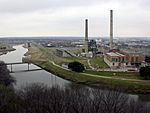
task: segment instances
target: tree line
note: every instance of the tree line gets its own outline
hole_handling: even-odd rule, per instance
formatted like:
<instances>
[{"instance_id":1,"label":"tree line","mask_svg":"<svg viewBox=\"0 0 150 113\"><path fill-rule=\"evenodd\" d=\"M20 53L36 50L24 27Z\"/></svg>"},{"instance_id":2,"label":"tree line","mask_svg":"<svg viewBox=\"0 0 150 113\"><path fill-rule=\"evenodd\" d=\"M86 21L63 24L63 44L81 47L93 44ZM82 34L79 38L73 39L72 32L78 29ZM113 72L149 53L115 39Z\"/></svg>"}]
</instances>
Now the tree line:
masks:
<instances>
[{"instance_id":1,"label":"tree line","mask_svg":"<svg viewBox=\"0 0 150 113\"><path fill-rule=\"evenodd\" d=\"M150 108L149 104L143 103L137 100L134 100L130 98L125 94L118 89L114 90L103 90L99 89L79 88L75 87L73 88L69 87L63 88L63 89L57 86L52 87L50 88L42 84L32 84L22 89L15 91L11 89L8 87L0 86L0 113L150 113Z\"/></svg>"}]
</instances>

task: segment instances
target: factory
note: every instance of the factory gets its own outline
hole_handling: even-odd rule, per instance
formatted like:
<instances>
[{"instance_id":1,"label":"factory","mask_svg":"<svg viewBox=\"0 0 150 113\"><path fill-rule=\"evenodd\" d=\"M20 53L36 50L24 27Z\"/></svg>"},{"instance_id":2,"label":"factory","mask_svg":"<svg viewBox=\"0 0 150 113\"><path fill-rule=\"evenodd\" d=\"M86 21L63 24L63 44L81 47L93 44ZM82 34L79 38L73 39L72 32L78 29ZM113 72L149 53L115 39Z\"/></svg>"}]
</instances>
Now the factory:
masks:
<instances>
[{"instance_id":1,"label":"factory","mask_svg":"<svg viewBox=\"0 0 150 113\"><path fill-rule=\"evenodd\" d=\"M96 56L97 49L97 45L95 40L89 40L88 37L88 19L86 19L85 22L85 35L84 46L82 47L84 47L82 51L81 55L85 57L91 57L91 58L95 56Z\"/></svg>"},{"instance_id":2,"label":"factory","mask_svg":"<svg viewBox=\"0 0 150 113\"><path fill-rule=\"evenodd\" d=\"M105 63L111 68L115 68L130 67L138 67L143 64L145 60L145 56L142 53L133 51L128 51L116 49L115 48L113 44L113 10L110 10L110 41L109 48L110 46L109 52L105 53L104 58Z\"/></svg>"},{"instance_id":3,"label":"factory","mask_svg":"<svg viewBox=\"0 0 150 113\"><path fill-rule=\"evenodd\" d=\"M102 52L104 57L104 62L111 68L134 67L138 67L142 65L142 62L143 64L145 60L145 56L142 53L133 51L129 51L116 49L118 47L114 44L113 39L114 41L113 36L113 10L110 10L110 35L109 42L108 46L105 47L107 47L106 52ZM98 49L97 45L96 40L89 40L88 37L88 19L86 19L85 22L85 36L83 45L83 49L81 54L82 56L91 58L97 55Z\"/></svg>"},{"instance_id":4,"label":"factory","mask_svg":"<svg viewBox=\"0 0 150 113\"><path fill-rule=\"evenodd\" d=\"M143 54L135 52L124 51L122 50L116 50L118 51L109 52L104 55L104 60L110 68L116 68L125 67L123 68L128 67L139 67L144 62L144 58L145 59Z\"/></svg>"}]
</instances>

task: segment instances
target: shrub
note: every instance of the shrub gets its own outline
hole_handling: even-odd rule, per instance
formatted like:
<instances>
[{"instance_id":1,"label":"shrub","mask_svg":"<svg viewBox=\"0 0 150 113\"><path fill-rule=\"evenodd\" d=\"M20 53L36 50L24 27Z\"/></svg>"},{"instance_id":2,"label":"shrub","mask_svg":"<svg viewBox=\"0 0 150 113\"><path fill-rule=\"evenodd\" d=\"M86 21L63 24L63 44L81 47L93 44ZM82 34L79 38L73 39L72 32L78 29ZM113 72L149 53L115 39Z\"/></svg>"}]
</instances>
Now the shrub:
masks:
<instances>
[{"instance_id":1,"label":"shrub","mask_svg":"<svg viewBox=\"0 0 150 113\"><path fill-rule=\"evenodd\" d=\"M150 66L145 66L147 67L141 67L140 70L140 76L147 80L148 79L150 79Z\"/></svg>"},{"instance_id":2,"label":"shrub","mask_svg":"<svg viewBox=\"0 0 150 113\"><path fill-rule=\"evenodd\" d=\"M11 84L16 81L14 79L11 75L10 77L9 70L7 68L6 64L2 61L0 61L0 84L7 86L11 85Z\"/></svg>"},{"instance_id":3,"label":"shrub","mask_svg":"<svg viewBox=\"0 0 150 113\"><path fill-rule=\"evenodd\" d=\"M84 65L79 62L75 62L77 61L73 62L72 62L68 64L68 68L72 70L72 71L79 72L83 72L85 70Z\"/></svg>"}]
</instances>

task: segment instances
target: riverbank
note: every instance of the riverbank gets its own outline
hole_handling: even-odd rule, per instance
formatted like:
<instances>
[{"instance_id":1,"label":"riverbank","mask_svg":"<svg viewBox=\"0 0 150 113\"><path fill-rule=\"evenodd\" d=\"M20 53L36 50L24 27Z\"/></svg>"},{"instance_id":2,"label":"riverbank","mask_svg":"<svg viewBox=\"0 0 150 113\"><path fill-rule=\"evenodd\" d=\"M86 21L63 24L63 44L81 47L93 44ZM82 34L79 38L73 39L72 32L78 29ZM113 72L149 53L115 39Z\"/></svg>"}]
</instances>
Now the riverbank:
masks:
<instances>
[{"instance_id":1,"label":"riverbank","mask_svg":"<svg viewBox=\"0 0 150 113\"><path fill-rule=\"evenodd\" d=\"M111 76L107 76L108 72L107 73L103 72L98 74L96 72L95 74L91 73L86 73L88 72L82 73L78 73L71 71L67 69L65 69L60 66L54 65L50 59L47 53L41 49L35 46L30 48L28 54L32 56L31 57L30 61L43 69L56 75L67 80L72 81L79 84L84 84L96 87L106 86L109 87L121 87L125 89L126 89L127 92L131 93L146 94L150 94L150 81L140 80L142 79L136 78L118 78Z\"/></svg>"},{"instance_id":2,"label":"riverbank","mask_svg":"<svg viewBox=\"0 0 150 113\"><path fill-rule=\"evenodd\" d=\"M9 48L11 49L0 50L0 56L4 54L8 54L6 53L17 50L13 48Z\"/></svg>"},{"instance_id":3,"label":"riverbank","mask_svg":"<svg viewBox=\"0 0 150 113\"><path fill-rule=\"evenodd\" d=\"M5 53L9 52L17 50L12 47L8 45L4 45L0 44L0 55L7 54Z\"/></svg>"},{"instance_id":4,"label":"riverbank","mask_svg":"<svg viewBox=\"0 0 150 113\"><path fill-rule=\"evenodd\" d=\"M17 49L11 48L7 48L9 49L0 49L0 52L8 52L16 50Z\"/></svg>"}]
</instances>

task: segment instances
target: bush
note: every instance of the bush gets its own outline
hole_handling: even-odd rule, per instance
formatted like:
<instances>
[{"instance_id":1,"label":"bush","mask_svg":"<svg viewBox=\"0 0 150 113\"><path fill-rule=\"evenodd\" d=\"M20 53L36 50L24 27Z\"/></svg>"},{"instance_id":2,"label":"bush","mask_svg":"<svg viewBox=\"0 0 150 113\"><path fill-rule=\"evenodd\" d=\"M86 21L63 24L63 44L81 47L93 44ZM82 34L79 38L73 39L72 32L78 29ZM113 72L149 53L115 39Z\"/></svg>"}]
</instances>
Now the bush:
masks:
<instances>
[{"instance_id":1,"label":"bush","mask_svg":"<svg viewBox=\"0 0 150 113\"><path fill-rule=\"evenodd\" d=\"M77 61L73 62L72 62L68 64L68 68L72 70L72 71L79 72L83 72L85 70L84 65L79 62L75 62Z\"/></svg>"},{"instance_id":2,"label":"bush","mask_svg":"<svg viewBox=\"0 0 150 113\"><path fill-rule=\"evenodd\" d=\"M147 80L150 79L150 66L145 66L147 67L141 67L140 70L140 76Z\"/></svg>"},{"instance_id":3,"label":"bush","mask_svg":"<svg viewBox=\"0 0 150 113\"><path fill-rule=\"evenodd\" d=\"M11 85L11 84L16 81L14 79L11 75L10 77L9 70L7 68L6 64L2 61L0 61L0 84L7 86Z\"/></svg>"}]
</instances>

